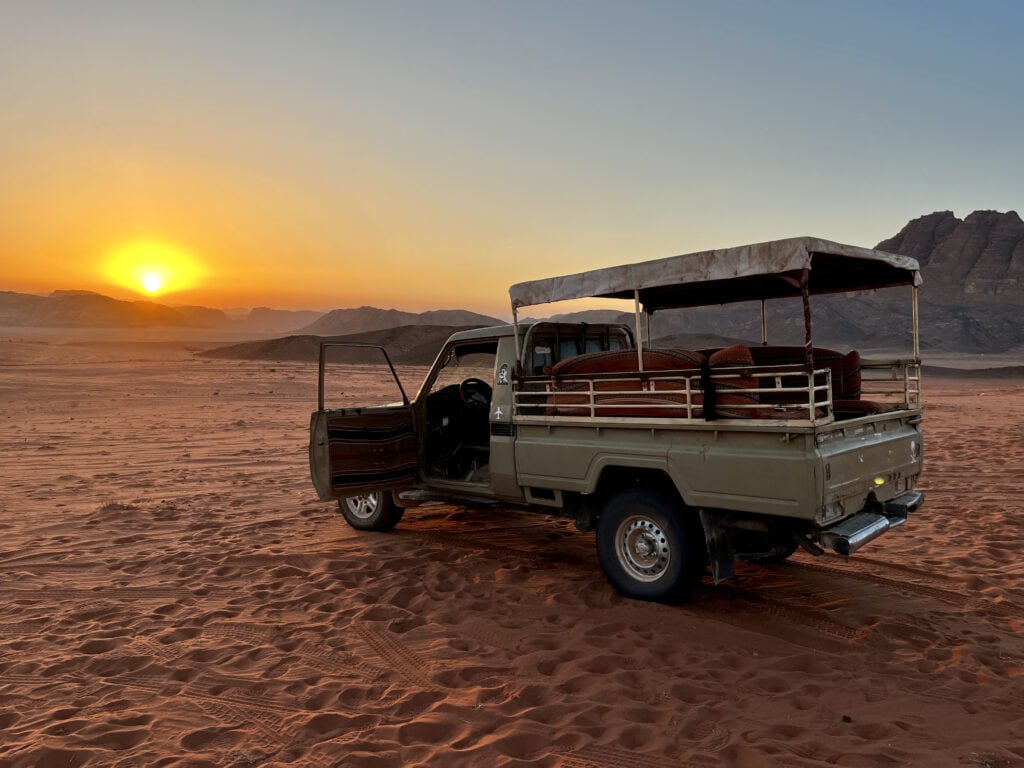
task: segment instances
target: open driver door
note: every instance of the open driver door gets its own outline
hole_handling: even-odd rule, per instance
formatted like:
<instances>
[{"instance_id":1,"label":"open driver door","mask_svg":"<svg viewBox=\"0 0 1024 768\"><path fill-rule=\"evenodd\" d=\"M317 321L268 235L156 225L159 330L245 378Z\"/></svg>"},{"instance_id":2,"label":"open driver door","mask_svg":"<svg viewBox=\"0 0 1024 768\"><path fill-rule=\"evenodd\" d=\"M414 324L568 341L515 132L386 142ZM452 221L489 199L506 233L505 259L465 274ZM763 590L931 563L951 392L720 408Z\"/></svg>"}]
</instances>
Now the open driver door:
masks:
<instances>
[{"instance_id":1,"label":"open driver door","mask_svg":"<svg viewBox=\"0 0 1024 768\"><path fill-rule=\"evenodd\" d=\"M312 482L321 500L326 501L412 487L417 475L417 443L412 405L384 348L374 345L340 342L321 342L319 352L318 409L311 414L310 428L309 459ZM402 403L364 407L325 408L325 350L330 347L379 349L401 393Z\"/></svg>"}]
</instances>

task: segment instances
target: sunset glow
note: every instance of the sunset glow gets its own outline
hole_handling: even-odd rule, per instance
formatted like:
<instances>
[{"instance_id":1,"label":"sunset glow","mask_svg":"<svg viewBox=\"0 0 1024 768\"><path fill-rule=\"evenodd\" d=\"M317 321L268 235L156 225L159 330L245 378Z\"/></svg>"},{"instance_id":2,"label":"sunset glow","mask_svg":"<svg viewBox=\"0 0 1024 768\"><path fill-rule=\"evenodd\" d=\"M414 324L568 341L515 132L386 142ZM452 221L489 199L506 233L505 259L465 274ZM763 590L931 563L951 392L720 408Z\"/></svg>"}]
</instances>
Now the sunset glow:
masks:
<instances>
[{"instance_id":1,"label":"sunset glow","mask_svg":"<svg viewBox=\"0 0 1024 768\"><path fill-rule=\"evenodd\" d=\"M101 268L103 275L112 283L120 287L154 296L189 289L196 285L205 271L197 259L184 249L165 241L155 239L134 240L111 250Z\"/></svg>"},{"instance_id":2,"label":"sunset glow","mask_svg":"<svg viewBox=\"0 0 1024 768\"><path fill-rule=\"evenodd\" d=\"M59 1L5 3L0 35L0 169L0 290L36 294L79 289L126 298L222 308L332 309L367 305L411 311L458 307L508 319L510 283L680 254L808 234L873 247L916 217L935 211L1013 210L1024 201L1019 127L1024 121L1019 72L1024 71L1024 3L922 3L696 2L596 3L351 2L273 3L113 3Z\"/></svg>"}]
</instances>

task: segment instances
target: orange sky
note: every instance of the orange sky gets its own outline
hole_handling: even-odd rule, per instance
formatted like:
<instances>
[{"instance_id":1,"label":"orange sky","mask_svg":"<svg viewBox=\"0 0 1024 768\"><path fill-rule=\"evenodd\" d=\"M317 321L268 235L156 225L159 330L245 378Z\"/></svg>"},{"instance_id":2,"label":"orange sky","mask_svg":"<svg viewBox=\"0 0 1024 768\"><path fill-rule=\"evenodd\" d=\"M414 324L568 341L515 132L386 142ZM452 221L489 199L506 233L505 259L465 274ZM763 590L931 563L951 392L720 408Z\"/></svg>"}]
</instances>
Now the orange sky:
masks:
<instances>
[{"instance_id":1,"label":"orange sky","mask_svg":"<svg viewBox=\"0 0 1024 768\"><path fill-rule=\"evenodd\" d=\"M413 311L459 307L507 317L507 287L513 282L681 253L807 234L868 246L894 234L910 219L936 210L1013 209L1021 200L1019 125L1024 121L1024 101L1003 97L1019 90L1021 5L965 5L963 14L921 14L904 5L777 3L694 4L651 1L640 12L627 3L324 3L109 4L69 0L60 4L13 2L0 33L0 290L89 289L120 297L137 296L106 270L113 251L137 240L159 241L188 254L195 269L189 286L159 296L166 303L320 309L369 304Z\"/></svg>"}]
</instances>

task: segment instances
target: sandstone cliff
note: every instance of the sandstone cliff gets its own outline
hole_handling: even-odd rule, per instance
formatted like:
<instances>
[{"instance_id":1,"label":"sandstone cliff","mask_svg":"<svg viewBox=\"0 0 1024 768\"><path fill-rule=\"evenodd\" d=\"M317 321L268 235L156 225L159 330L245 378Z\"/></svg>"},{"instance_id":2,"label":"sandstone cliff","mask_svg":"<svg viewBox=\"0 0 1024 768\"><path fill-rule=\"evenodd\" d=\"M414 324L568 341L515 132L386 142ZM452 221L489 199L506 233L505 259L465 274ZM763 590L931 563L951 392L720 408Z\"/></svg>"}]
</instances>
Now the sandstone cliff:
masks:
<instances>
[{"instance_id":1,"label":"sandstone cliff","mask_svg":"<svg viewBox=\"0 0 1024 768\"><path fill-rule=\"evenodd\" d=\"M1024 224L1017 212L975 211L962 220L948 210L923 216L908 223L897 235L878 244L878 249L911 256L921 263L926 286L925 291L928 300L952 305L967 304L1009 304L1024 305Z\"/></svg>"}]
</instances>

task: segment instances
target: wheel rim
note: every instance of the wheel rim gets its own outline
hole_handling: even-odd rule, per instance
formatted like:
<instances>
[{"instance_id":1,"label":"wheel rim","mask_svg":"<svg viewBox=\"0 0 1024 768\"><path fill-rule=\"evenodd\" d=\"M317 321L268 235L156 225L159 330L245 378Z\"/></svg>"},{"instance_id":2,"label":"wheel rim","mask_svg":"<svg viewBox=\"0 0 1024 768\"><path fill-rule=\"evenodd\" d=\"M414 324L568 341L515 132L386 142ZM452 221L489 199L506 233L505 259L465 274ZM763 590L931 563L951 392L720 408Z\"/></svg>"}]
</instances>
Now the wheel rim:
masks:
<instances>
[{"instance_id":1,"label":"wheel rim","mask_svg":"<svg viewBox=\"0 0 1024 768\"><path fill-rule=\"evenodd\" d=\"M365 495L345 498L345 505L353 517L363 520L371 518L376 511L379 505L379 493L372 493Z\"/></svg>"},{"instance_id":2,"label":"wheel rim","mask_svg":"<svg viewBox=\"0 0 1024 768\"><path fill-rule=\"evenodd\" d=\"M672 554L667 535L661 527L648 517L635 515L627 518L619 525L616 536L616 555L621 565L631 577L644 582L658 581L671 563Z\"/></svg>"}]
</instances>

